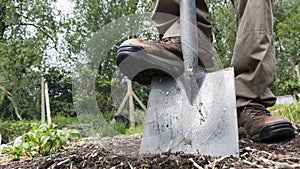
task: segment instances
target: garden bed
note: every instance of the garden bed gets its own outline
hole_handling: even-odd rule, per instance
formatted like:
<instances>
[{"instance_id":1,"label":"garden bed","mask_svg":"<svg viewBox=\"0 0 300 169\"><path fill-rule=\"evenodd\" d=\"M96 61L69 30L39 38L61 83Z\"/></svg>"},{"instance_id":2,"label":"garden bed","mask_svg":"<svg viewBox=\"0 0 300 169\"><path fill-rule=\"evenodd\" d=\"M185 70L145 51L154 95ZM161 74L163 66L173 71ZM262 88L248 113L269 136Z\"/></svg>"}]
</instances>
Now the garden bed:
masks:
<instances>
[{"instance_id":1,"label":"garden bed","mask_svg":"<svg viewBox=\"0 0 300 169\"><path fill-rule=\"evenodd\" d=\"M7 155L2 154L0 168L70 168L74 169L79 168L269 168L300 168L300 141L299 128L297 134L294 139L282 142L269 144L263 143L256 143L248 141L240 141L240 158L228 157L213 157L196 154L172 153L163 153L158 155L146 156L140 156L138 153L141 140L141 135L121 136L106 138L84 138L78 141L71 143L66 147L69 151L54 154L50 156L33 159L24 159L18 162L7 160Z\"/></svg>"}]
</instances>

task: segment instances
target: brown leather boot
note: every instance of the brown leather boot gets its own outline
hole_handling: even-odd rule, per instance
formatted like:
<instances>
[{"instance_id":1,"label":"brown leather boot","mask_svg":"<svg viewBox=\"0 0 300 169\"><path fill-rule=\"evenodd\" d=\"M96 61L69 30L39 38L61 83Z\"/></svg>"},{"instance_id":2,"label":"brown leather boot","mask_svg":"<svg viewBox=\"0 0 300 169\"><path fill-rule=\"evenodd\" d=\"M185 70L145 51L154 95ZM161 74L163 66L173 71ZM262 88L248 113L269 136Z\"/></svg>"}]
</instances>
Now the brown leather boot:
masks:
<instances>
[{"instance_id":1,"label":"brown leather boot","mask_svg":"<svg viewBox=\"0 0 300 169\"><path fill-rule=\"evenodd\" d=\"M292 125L290 121L285 117L281 116L271 116L269 111L266 110L261 108L253 107L243 107L237 109L238 120L239 134L242 135L244 134L250 139L257 142L275 142L295 137L295 130ZM245 133L242 132L244 131Z\"/></svg>"},{"instance_id":2,"label":"brown leather boot","mask_svg":"<svg viewBox=\"0 0 300 169\"><path fill-rule=\"evenodd\" d=\"M130 80L136 81L142 84L150 84L151 82L152 76L161 75L167 74L173 76L178 76L182 75L184 69L183 64L183 56L181 48L181 42L180 37L169 37L167 38L163 38L159 40L151 42L138 39L130 39L123 42L120 46L117 52L116 62L122 73L127 76ZM203 56L199 61L199 66L207 68L213 68L213 60L210 56Z\"/></svg>"},{"instance_id":3,"label":"brown leather boot","mask_svg":"<svg viewBox=\"0 0 300 169\"><path fill-rule=\"evenodd\" d=\"M126 53L123 53L124 55L120 56L118 56L119 52L135 52L139 50L143 50L147 53L152 55L159 56L163 54L170 52L171 53L167 55L174 54L174 56L178 57L182 59L183 57L181 47L181 42L180 37L168 37L170 38L165 38L154 41L147 41L139 39L130 39L123 42L120 46L118 52L117 57L117 65L119 65L127 56L125 55ZM130 50L131 47L137 47L135 48ZM167 52L165 53L160 53L163 51Z\"/></svg>"}]
</instances>

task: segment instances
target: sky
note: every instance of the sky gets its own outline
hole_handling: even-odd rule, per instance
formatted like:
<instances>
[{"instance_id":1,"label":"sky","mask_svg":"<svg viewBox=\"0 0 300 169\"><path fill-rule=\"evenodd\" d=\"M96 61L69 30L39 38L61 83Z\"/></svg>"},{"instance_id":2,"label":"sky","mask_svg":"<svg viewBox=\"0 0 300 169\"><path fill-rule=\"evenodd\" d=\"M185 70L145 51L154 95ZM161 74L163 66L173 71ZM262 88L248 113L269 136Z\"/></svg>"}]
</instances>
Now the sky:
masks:
<instances>
[{"instance_id":1,"label":"sky","mask_svg":"<svg viewBox=\"0 0 300 169\"><path fill-rule=\"evenodd\" d=\"M58 0L55 4L56 7L57 5L57 8L63 11L64 13L65 11L65 14L71 13L72 10L74 6L74 3L72 2L69 1L71 0Z\"/></svg>"},{"instance_id":2,"label":"sky","mask_svg":"<svg viewBox=\"0 0 300 169\"><path fill-rule=\"evenodd\" d=\"M59 56L58 51L57 51L54 49L49 49L45 52L52 57L47 57L46 62L53 66L56 66L61 67L61 66L65 67L65 65L64 61L61 61L59 57L55 57L58 56ZM62 11L64 15L70 14L71 15L74 5L70 0L57 0L57 2L53 4L57 9ZM64 44L64 35L62 34L60 35L59 36L59 44L62 45Z\"/></svg>"}]
</instances>

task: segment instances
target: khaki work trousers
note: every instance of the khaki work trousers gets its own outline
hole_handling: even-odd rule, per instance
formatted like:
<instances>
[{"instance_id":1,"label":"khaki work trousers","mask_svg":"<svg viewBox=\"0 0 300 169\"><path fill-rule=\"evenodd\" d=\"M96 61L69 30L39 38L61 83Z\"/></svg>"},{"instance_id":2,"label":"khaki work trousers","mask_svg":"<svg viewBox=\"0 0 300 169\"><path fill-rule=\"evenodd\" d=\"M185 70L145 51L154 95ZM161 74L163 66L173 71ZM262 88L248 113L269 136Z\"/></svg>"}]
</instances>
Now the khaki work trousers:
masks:
<instances>
[{"instance_id":1,"label":"khaki work trousers","mask_svg":"<svg viewBox=\"0 0 300 169\"><path fill-rule=\"evenodd\" d=\"M273 0L232 0L236 13L237 31L236 40L231 63L235 70L235 81L236 89L237 107L252 106L256 106L264 108L274 105L277 99L267 87L274 82L276 73L275 57L275 53L273 37ZM152 19L160 34L165 37L180 36L179 9L180 0L153 0L154 10ZM212 40L212 28L209 16L209 12L206 4L204 0L196 0L197 12L197 25L199 30L206 35L208 39Z\"/></svg>"}]
</instances>

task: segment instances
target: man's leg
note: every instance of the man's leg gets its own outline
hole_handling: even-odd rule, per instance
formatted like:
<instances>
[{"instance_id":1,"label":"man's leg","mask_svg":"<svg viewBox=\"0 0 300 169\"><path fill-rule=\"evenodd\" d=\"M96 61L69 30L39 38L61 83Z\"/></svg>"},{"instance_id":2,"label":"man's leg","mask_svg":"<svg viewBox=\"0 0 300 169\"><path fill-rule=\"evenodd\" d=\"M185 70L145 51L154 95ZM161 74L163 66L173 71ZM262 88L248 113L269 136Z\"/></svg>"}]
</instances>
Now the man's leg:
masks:
<instances>
[{"instance_id":1,"label":"man's leg","mask_svg":"<svg viewBox=\"0 0 300 169\"><path fill-rule=\"evenodd\" d=\"M180 36L180 24L179 22L180 18L180 13L179 8L180 0L152 0L154 9L152 18L154 25L158 30L160 34L164 37L173 37ZM197 22L199 30L203 32L211 41L212 39L212 28L209 17L208 9L206 4L204 0L197 0L196 2Z\"/></svg>"},{"instance_id":2,"label":"man's leg","mask_svg":"<svg viewBox=\"0 0 300 169\"><path fill-rule=\"evenodd\" d=\"M287 118L280 116L271 116L270 114L265 108L275 104L276 99L272 92L267 87L274 82L276 73L274 41L273 34L273 0L232 0L236 11L237 23L237 37L233 55L232 64L235 69L235 76L236 92L238 112L238 121L239 127L243 128L248 136L250 138L255 141L262 141L271 142L284 139L289 138L294 136L294 130L291 124Z\"/></svg>"},{"instance_id":3,"label":"man's leg","mask_svg":"<svg viewBox=\"0 0 300 169\"><path fill-rule=\"evenodd\" d=\"M180 4L178 0L153 0L154 11L152 19L159 32L160 36L159 40L150 42L148 41L137 39L129 39L121 44L117 54L117 65L121 70L125 70L129 62L139 62L139 68L137 71L131 67L127 74L123 71L131 80L136 81L142 84L150 84L152 77L158 74L162 74L164 72L174 77L183 74L183 56L181 48L180 28L179 5ZM206 71L214 70L214 62L212 56L212 28L209 20L208 9L204 1L205 0L196 0L197 14L197 20L199 47L198 55L199 55L198 63L201 68ZM135 56L131 54L135 52Z\"/></svg>"},{"instance_id":4,"label":"man's leg","mask_svg":"<svg viewBox=\"0 0 300 169\"><path fill-rule=\"evenodd\" d=\"M154 9L152 19L154 26L158 29L160 36L164 39L172 38L176 37L180 37L181 32L180 29L180 0L152 0ZM212 32L212 26L210 21L208 8L204 0L196 0L196 9L198 33L199 47L198 59L200 68L206 71L210 71L215 69L212 52L212 41L213 37Z\"/></svg>"},{"instance_id":5,"label":"man's leg","mask_svg":"<svg viewBox=\"0 0 300 169\"><path fill-rule=\"evenodd\" d=\"M233 55L232 65L235 69L236 81L237 107L252 106L256 106L264 108L274 105L276 98L268 88L268 87L275 79L275 75L276 71L275 66L275 52L273 40L273 27L272 23L273 19L273 7L272 0L234 0L234 5L236 10L237 22L237 37Z\"/></svg>"}]
</instances>

